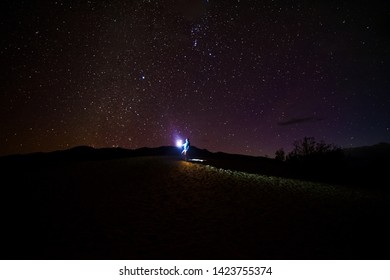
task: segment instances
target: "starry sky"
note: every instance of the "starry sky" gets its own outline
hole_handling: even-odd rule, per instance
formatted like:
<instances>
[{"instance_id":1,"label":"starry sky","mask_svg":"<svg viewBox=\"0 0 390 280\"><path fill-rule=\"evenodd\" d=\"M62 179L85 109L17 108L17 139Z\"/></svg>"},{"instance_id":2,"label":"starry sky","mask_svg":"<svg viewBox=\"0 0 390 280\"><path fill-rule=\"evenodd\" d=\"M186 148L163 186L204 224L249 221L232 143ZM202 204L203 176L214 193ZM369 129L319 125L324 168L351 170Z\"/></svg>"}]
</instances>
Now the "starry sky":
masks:
<instances>
[{"instance_id":1,"label":"starry sky","mask_svg":"<svg viewBox=\"0 0 390 280\"><path fill-rule=\"evenodd\" d=\"M209 150L260 156L265 155L273 156L277 149L291 150L293 141L309 136L343 147L353 147L390 141L390 119L389 68L390 50L388 30L390 14L388 1L296 1L276 0L254 1L179 0L121 1L39 1L3 0L0 5L1 44L0 49L1 72L0 97L0 155L58 150L78 146L138 148L175 145L176 139L189 137L192 145Z\"/></svg>"}]
</instances>

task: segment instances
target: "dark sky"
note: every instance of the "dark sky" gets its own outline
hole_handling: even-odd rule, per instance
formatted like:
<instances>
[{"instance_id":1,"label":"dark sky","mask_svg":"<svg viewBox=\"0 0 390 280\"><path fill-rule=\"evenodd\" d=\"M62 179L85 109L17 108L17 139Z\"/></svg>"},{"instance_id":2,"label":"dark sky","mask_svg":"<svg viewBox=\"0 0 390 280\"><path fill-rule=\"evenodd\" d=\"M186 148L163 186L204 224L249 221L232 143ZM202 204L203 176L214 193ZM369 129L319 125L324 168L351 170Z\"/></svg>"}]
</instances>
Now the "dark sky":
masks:
<instances>
[{"instance_id":1,"label":"dark sky","mask_svg":"<svg viewBox=\"0 0 390 280\"><path fill-rule=\"evenodd\" d=\"M0 5L1 44L0 49L1 74L0 109L0 155L55 150L81 145L131 148L174 145L176 138L190 137L192 145L211 150L254 155L273 155L276 149L283 147L290 151L293 141L308 136L344 147L367 145L390 141L389 32L384 26L389 26L390 10L387 1L216 1L210 0L118 1L38 1L4 0Z\"/></svg>"}]
</instances>

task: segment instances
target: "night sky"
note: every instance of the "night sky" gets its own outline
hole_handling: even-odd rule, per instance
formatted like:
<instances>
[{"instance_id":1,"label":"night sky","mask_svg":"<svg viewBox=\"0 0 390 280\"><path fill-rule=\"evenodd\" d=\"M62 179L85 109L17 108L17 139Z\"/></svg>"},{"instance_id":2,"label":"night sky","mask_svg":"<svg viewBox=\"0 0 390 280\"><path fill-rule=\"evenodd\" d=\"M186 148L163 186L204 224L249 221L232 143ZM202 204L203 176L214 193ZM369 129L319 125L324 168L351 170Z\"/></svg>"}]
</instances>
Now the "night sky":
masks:
<instances>
[{"instance_id":1,"label":"night sky","mask_svg":"<svg viewBox=\"0 0 390 280\"><path fill-rule=\"evenodd\" d=\"M389 31L385 27L390 25L390 10L387 1L216 1L210 0L120 1L38 1L5 0L0 3L1 58L0 111L0 155L58 150L78 146L138 148L174 145L177 138L189 137L192 145L210 150L253 155L273 155L278 148L291 149L293 141L308 136L344 147L353 147L390 141Z\"/></svg>"}]
</instances>

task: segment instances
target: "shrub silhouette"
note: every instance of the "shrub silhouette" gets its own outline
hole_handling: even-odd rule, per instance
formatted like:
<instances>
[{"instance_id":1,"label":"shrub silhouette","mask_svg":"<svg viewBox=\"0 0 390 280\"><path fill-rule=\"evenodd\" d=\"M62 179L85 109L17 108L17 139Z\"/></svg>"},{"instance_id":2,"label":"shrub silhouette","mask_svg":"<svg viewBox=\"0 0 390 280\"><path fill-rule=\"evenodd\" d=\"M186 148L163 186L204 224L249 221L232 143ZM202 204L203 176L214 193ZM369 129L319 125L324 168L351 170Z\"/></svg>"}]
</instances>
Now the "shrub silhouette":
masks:
<instances>
[{"instance_id":1,"label":"shrub silhouette","mask_svg":"<svg viewBox=\"0 0 390 280\"><path fill-rule=\"evenodd\" d=\"M275 159L279 161L285 161L286 157L285 152L283 148L280 149L275 152Z\"/></svg>"},{"instance_id":2,"label":"shrub silhouette","mask_svg":"<svg viewBox=\"0 0 390 280\"><path fill-rule=\"evenodd\" d=\"M329 179L338 177L342 171L341 170L344 155L342 149L332 144L327 144L322 141L317 143L314 137L305 137L301 140L295 141L293 144L294 148L287 156L286 160L298 173L306 176L324 179Z\"/></svg>"},{"instance_id":3,"label":"shrub silhouette","mask_svg":"<svg viewBox=\"0 0 390 280\"><path fill-rule=\"evenodd\" d=\"M316 158L322 158L331 155L336 155L336 153L339 157L341 152L342 154L342 150L336 146L332 144L327 144L322 141L320 142L316 142L314 137L304 137L302 140L298 140L293 143L294 148L290 154L287 157L288 160L306 160Z\"/></svg>"}]
</instances>

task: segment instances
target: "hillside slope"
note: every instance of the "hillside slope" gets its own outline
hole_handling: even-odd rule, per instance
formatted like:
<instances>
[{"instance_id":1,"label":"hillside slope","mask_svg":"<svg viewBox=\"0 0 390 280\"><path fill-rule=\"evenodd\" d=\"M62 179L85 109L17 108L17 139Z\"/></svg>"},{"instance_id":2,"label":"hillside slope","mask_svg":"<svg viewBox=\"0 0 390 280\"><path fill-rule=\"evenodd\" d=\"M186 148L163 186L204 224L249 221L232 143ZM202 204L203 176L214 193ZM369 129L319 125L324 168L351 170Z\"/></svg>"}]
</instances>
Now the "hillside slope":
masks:
<instances>
[{"instance_id":1,"label":"hillside slope","mask_svg":"<svg viewBox=\"0 0 390 280\"><path fill-rule=\"evenodd\" d=\"M181 161L173 157L135 157L121 159L58 164L48 167L33 166L19 170L8 170L4 176L12 179L11 183L2 185L6 211L2 213L5 226L1 236L7 245L0 253L1 259L238 259L369 259L388 258L390 232L386 225L390 198L382 193L364 191L279 178L254 175Z\"/></svg>"}]
</instances>

